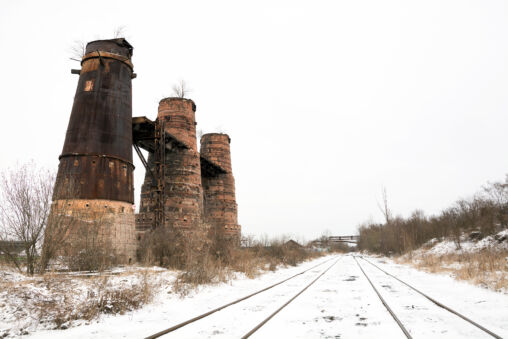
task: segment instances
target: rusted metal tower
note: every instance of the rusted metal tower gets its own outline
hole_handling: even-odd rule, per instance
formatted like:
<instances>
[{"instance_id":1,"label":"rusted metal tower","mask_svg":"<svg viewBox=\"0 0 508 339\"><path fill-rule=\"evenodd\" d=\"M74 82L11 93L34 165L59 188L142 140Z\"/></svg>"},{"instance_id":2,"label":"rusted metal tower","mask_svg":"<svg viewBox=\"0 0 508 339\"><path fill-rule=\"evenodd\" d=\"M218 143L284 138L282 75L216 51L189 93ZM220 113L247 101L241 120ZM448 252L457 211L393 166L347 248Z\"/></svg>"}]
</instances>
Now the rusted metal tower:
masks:
<instances>
[{"instance_id":1,"label":"rusted metal tower","mask_svg":"<svg viewBox=\"0 0 508 339\"><path fill-rule=\"evenodd\" d=\"M81 69L72 72L79 75L78 83L59 166L53 200L53 213L65 213L74 217L80 225L69 230L69 243L73 248L81 240L83 229L93 233L97 242L113 251L120 262L134 261L135 252L133 204L134 200L133 183L132 134L132 92L131 79L135 77L131 60L133 48L126 40L122 39L100 40L88 43L81 64ZM101 221L93 230L85 226L100 219Z\"/></svg>"}]
</instances>

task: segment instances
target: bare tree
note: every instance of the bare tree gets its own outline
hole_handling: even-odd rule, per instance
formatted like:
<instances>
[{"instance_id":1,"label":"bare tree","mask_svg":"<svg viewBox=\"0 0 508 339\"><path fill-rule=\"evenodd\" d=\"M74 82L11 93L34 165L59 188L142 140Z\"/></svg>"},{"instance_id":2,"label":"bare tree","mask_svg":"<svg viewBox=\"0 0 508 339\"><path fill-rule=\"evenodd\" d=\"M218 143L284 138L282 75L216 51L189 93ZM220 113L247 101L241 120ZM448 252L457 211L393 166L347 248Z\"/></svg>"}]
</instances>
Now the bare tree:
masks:
<instances>
[{"instance_id":1,"label":"bare tree","mask_svg":"<svg viewBox=\"0 0 508 339\"><path fill-rule=\"evenodd\" d=\"M69 198L65 199L60 199L57 201L53 201L45 230L44 231L44 241L41 252L41 255L39 263L39 273L43 274L47 268L51 260L60 255L69 236L69 231L77 225L78 221L71 208L72 204L72 199ZM78 196L78 189L74 187L72 183L67 183L64 185L60 185L58 194L61 196L65 196L69 197Z\"/></svg>"},{"instance_id":2,"label":"bare tree","mask_svg":"<svg viewBox=\"0 0 508 339\"><path fill-rule=\"evenodd\" d=\"M245 247L249 248L255 246L257 242L256 241L254 235L248 234L250 235L243 235L241 239L241 243L243 247Z\"/></svg>"},{"instance_id":3,"label":"bare tree","mask_svg":"<svg viewBox=\"0 0 508 339\"><path fill-rule=\"evenodd\" d=\"M101 209L102 205L100 201L91 204L90 208L82 209L74 209L72 214L72 227L69 237L59 244L57 244L59 252L63 253L63 260L67 267L72 270L83 271L101 271L115 263L115 258L111 240L111 233L115 223L114 219L116 215L107 211L107 209Z\"/></svg>"},{"instance_id":4,"label":"bare tree","mask_svg":"<svg viewBox=\"0 0 508 339\"><path fill-rule=\"evenodd\" d=\"M201 139L204 134L203 130L202 129L198 129L196 135L197 133L197 139L200 140L201 140Z\"/></svg>"},{"instance_id":5,"label":"bare tree","mask_svg":"<svg viewBox=\"0 0 508 339\"><path fill-rule=\"evenodd\" d=\"M508 205L508 174L507 174L504 182L500 181L500 182L489 183L483 187L483 193L486 194L487 198L491 200L500 206L504 205Z\"/></svg>"},{"instance_id":6,"label":"bare tree","mask_svg":"<svg viewBox=\"0 0 508 339\"><path fill-rule=\"evenodd\" d=\"M173 86L173 95L180 98L185 98L191 91L187 84L184 80L181 80L179 83Z\"/></svg>"},{"instance_id":7,"label":"bare tree","mask_svg":"<svg viewBox=\"0 0 508 339\"><path fill-rule=\"evenodd\" d=\"M392 218L392 215L388 205L387 191L385 187L383 187L382 190L382 203L381 205L378 201L378 207L384 216L385 218L386 224L389 224Z\"/></svg>"},{"instance_id":8,"label":"bare tree","mask_svg":"<svg viewBox=\"0 0 508 339\"><path fill-rule=\"evenodd\" d=\"M120 38L125 37L126 30L126 26L125 25L122 25L115 27L113 34L114 38L116 39Z\"/></svg>"},{"instance_id":9,"label":"bare tree","mask_svg":"<svg viewBox=\"0 0 508 339\"><path fill-rule=\"evenodd\" d=\"M34 273L37 261L38 252L40 248L51 207L51 200L55 176L54 172L37 167L34 161L8 170L1 175L0 182L0 193L1 197L0 210L0 239L4 244L14 240L22 243L25 257L26 271L30 276ZM21 271L21 264L17 255L13 254L8 250L0 248L0 252L4 254Z\"/></svg>"},{"instance_id":10,"label":"bare tree","mask_svg":"<svg viewBox=\"0 0 508 339\"><path fill-rule=\"evenodd\" d=\"M323 247L328 247L330 244L329 238L330 238L332 234L330 230L329 229L325 229L322 233L319 239L320 242Z\"/></svg>"},{"instance_id":11,"label":"bare tree","mask_svg":"<svg viewBox=\"0 0 508 339\"><path fill-rule=\"evenodd\" d=\"M86 52L86 45L83 41L79 40L75 40L69 49L70 54L70 58L71 60L81 62L82 59Z\"/></svg>"}]
</instances>

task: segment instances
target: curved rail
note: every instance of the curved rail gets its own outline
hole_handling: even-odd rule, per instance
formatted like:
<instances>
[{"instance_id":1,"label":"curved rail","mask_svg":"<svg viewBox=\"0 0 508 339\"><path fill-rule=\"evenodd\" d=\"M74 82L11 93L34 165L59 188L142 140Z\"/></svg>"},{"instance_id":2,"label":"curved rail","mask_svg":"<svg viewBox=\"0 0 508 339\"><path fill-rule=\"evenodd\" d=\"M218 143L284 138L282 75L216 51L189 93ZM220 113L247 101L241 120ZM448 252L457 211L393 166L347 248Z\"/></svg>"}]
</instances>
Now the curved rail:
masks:
<instances>
[{"instance_id":1,"label":"curved rail","mask_svg":"<svg viewBox=\"0 0 508 339\"><path fill-rule=\"evenodd\" d=\"M190 319L171 327L167 329L146 337L146 339L153 339L174 331L189 324L206 317L210 315L223 309L247 299L258 294L268 290L285 282L296 277L305 273L335 258L331 258L327 260L292 276L274 284L241 298L224 305L212 310Z\"/></svg>"},{"instance_id":2,"label":"curved rail","mask_svg":"<svg viewBox=\"0 0 508 339\"><path fill-rule=\"evenodd\" d=\"M358 262L355 256L353 256L354 259L362 272L367 279L371 286L374 290L385 307L399 326L402 331L408 339L412 339L412 337L395 314L375 287L361 266Z\"/></svg>"},{"instance_id":3,"label":"curved rail","mask_svg":"<svg viewBox=\"0 0 508 339\"><path fill-rule=\"evenodd\" d=\"M434 299L405 282L401 280L395 276L385 271L370 261L362 257L361 258L387 275L397 280L426 298L438 306L456 315L470 323L493 337L499 339L503 338L470 319L456 311L448 307Z\"/></svg>"},{"instance_id":4,"label":"curved rail","mask_svg":"<svg viewBox=\"0 0 508 339\"><path fill-rule=\"evenodd\" d=\"M342 258L339 258L329 267L318 276L309 284L284 304L278 309L269 316L241 338L241 339L245 339L249 337L254 333L279 312L295 299L313 284L329 270Z\"/></svg>"}]
</instances>

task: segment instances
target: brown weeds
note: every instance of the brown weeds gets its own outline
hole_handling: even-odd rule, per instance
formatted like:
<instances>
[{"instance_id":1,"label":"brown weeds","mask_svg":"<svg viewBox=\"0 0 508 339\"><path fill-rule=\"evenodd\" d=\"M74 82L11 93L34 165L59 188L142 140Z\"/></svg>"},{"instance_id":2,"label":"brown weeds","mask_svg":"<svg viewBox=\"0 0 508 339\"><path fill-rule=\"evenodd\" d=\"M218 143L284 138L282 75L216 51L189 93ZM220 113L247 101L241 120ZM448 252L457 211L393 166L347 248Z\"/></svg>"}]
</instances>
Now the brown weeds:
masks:
<instances>
[{"instance_id":1,"label":"brown weeds","mask_svg":"<svg viewBox=\"0 0 508 339\"><path fill-rule=\"evenodd\" d=\"M128 311L134 310L150 302L157 288L153 282L151 275L146 269L136 274L136 278L129 282L113 282L109 276L87 277L70 277L65 275L51 274L25 281L27 283L7 284L1 284L2 288L8 291L11 298L23 303L23 309L16 313L16 317L20 320L26 318L27 314L35 315L38 322L50 328L63 329L69 327L71 322L80 319L89 321L97 318L102 314L123 314Z\"/></svg>"},{"instance_id":2,"label":"brown weeds","mask_svg":"<svg viewBox=\"0 0 508 339\"><path fill-rule=\"evenodd\" d=\"M189 291L199 285L226 282L233 278L235 272L243 273L247 278L254 278L266 270L275 271L278 266L295 266L303 261L319 256L320 254L310 251L302 247L289 246L282 241L273 241L265 245L257 244L248 248L239 247L238 242L233 239L216 238L206 243L200 242L199 250L192 250L192 246L185 246L185 255L179 257L184 258L180 273L174 283L173 290L182 296L187 295ZM193 244L192 235L188 235L188 244Z\"/></svg>"},{"instance_id":3,"label":"brown weeds","mask_svg":"<svg viewBox=\"0 0 508 339\"><path fill-rule=\"evenodd\" d=\"M458 280L462 280L494 290L508 290L508 251L499 251L488 249L481 250L483 251L468 253L457 253L440 255L428 254L424 254L413 257L403 256L396 259L397 262L411 265L422 270L433 273L450 273Z\"/></svg>"}]
</instances>

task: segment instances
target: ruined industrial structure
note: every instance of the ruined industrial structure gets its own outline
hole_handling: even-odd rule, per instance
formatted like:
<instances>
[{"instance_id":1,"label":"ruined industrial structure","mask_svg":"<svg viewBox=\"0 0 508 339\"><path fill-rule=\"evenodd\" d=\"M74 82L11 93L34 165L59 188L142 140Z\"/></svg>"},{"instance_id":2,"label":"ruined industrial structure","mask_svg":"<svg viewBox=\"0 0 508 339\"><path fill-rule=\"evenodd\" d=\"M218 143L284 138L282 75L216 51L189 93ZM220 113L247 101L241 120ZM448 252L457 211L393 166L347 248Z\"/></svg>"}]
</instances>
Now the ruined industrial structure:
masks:
<instances>
[{"instance_id":1,"label":"ruined industrial structure","mask_svg":"<svg viewBox=\"0 0 508 339\"><path fill-rule=\"evenodd\" d=\"M208 172L202 173L202 181L204 192L204 210L205 220L212 225L214 229L228 235L236 236L240 236L240 229L237 218L237 208L235 192L235 184L231 166L230 144L231 140L227 134L211 133L202 136L201 141L201 155L211 162L220 166L225 171L219 172Z\"/></svg>"},{"instance_id":2,"label":"ruined industrial structure","mask_svg":"<svg viewBox=\"0 0 508 339\"><path fill-rule=\"evenodd\" d=\"M205 134L201 140L201 154L197 150L195 111L197 107L192 100L183 98L166 98L160 101L156 121L141 117L132 118L132 94L131 79L135 78L132 61L133 47L124 39L114 39L88 42L81 64L81 70L72 70L73 74L79 74L78 84L58 170L50 219L56 216L65 216L67 223L65 244L58 254L69 255L92 245L103 250L107 248L120 264L135 261L136 245L146 233L159 227L191 231L199 227L205 227L213 234L222 234L232 238L240 236L240 227L237 221L237 207L229 144L231 139L225 134ZM132 145L139 156L146 170L145 180L142 186L140 212L134 216L134 198ZM141 148L149 152L148 160L144 158ZM49 228L47 232L63 231Z\"/></svg>"},{"instance_id":3,"label":"ruined industrial structure","mask_svg":"<svg viewBox=\"0 0 508 339\"><path fill-rule=\"evenodd\" d=\"M201 154L197 152L196 126L195 116L196 106L191 99L173 98L162 99L159 104L158 115L154 123L145 117L133 118L134 144L136 150L140 147L150 151L146 166L145 180L141 189L140 210L136 217L137 240L141 240L146 232L157 227L164 227L187 231L191 231L198 227L209 227L211 233L234 237L240 237L240 227L237 221L237 209L229 148L230 138L225 134L204 134L201 140ZM163 156L158 156L159 151L152 135L159 129L165 131L158 136L165 140L157 144L163 146Z\"/></svg>"},{"instance_id":4,"label":"ruined industrial structure","mask_svg":"<svg viewBox=\"0 0 508 339\"><path fill-rule=\"evenodd\" d=\"M134 201L132 143L132 93L131 80L134 76L131 60L133 48L125 39L95 41L88 43L81 64L78 83L59 166L54 192L52 214L64 214L73 220L70 228L65 230L68 234L68 239L60 254L68 254L95 246L103 250L108 249L122 262L134 261L136 247L134 231L135 227L133 208Z\"/></svg>"}]
</instances>

